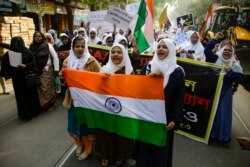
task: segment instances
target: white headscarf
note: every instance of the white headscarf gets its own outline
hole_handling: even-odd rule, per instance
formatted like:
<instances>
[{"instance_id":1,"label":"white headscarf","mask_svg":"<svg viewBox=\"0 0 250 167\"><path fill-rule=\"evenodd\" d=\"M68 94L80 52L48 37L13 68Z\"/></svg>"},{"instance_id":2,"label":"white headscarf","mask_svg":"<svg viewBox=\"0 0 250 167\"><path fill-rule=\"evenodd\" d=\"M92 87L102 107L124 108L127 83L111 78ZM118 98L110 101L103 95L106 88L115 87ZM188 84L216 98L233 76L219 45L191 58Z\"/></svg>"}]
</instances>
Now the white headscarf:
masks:
<instances>
[{"instance_id":1,"label":"white headscarf","mask_svg":"<svg viewBox=\"0 0 250 167\"><path fill-rule=\"evenodd\" d=\"M236 59L235 60L234 54L235 56L234 49L233 47L229 45L226 45L216 53L218 56L218 58L216 62L215 63L215 64L224 65L228 64L234 72L237 72L242 73L243 71L242 67L240 65ZM231 58L226 60L226 59L223 58L223 52L226 47L230 47L232 49L232 53Z\"/></svg>"},{"instance_id":2,"label":"white headscarf","mask_svg":"<svg viewBox=\"0 0 250 167\"><path fill-rule=\"evenodd\" d=\"M88 50L88 46L85 38L81 38L85 41L85 47L83 55L82 54L81 58L78 58L75 54L73 49L73 45L72 46L69 54L68 63L68 67L72 69L75 69L80 70L78 69L84 70L84 68L88 60L91 56ZM75 37L72 43L73 44L74 40L75 40L80 37L76 37L76 39Z\"/></svg>"},{"instance_id":3,"label":"white headscarf","mask_svg":"<svg viewBox=\"0 0 250 167\"><path fill-rule=\"evenodd\" d=\"M163 74L164 78L164 88L167 84L169 79L170 74L178 67L177 62L175 46L172 40L170 39L163 39L158 42L157 47L163 41L168 48L169 52L167 57L162 60L158 59L157 52L158 51L156 51L152 60L148 63L151 64L151 72L154 72L158 70Z\"/></svg>"},{"instance_id":4,"label":"white headscarf","mask_svg":"<svg viewBox=\"0 0 250 167\"><path fill-rule=\"evenodd\" d=\"M95 28L91 28L89 32L89 39L88 44L96 44L100 41L101 41L99 37L97 36L98 34L97 33L97 29ZM95 39L91 39L90 34L91 32L95 32L96 36Z\"/></svg>"},{"instance_id":5,"label":"white headscarf","mask_svg":"<svg viewBox=\"0 0 250 167\"><path fill-rule=\"evenodd\" d=\"M163 33L159 35L158 36L156 41L154 41L153 48L153 52L155 52L157 48L158 42L156 42L161 40L162 39L166 39L164 38L169 39L170 39L169 35L167 33Z\"/></svg>"},{"instance_id":6,"label":"white headscarf","mask_svg":"<svg viewBox=\"0 0 250 167\"><path fill-rule=\"evenodd\" d=\"M195 53L193 53L194 58L197 60L205 62L206 57L205 56L204 52L204 48L200 41L201 40L199 39L197 43L193 45L191 41L191 36L196 33L198 36L200 38L199 35L199 33L195 31L191 31L191 29L188 34L190 35L189 40L184 43L181 48L185 49L186 51L191 50L195 51Z\"/></svg>"},{"instance_id":7,"label":"white headscarf","mask_svg":"<svg viewBox=\"0 0 250 167\"><path fill-rule=\"evenodd\" d=\"M128 41L126 37L122 35L117 35L115 39L114 44L119 43L123 40L125 40L128 45Z\"/></svg>"},{"instance_id":8,"label":"white headscarf","mask_svg":"<svg viewBox=\"0 0 250 167\"><path fill-rule=\"evenodd\" d=\"M117 43L113 45L111 49L109 54L109 58L108 63L101 68L101 72L115 73L117 71L124 67L125 67L125 74L129 75L133 72L133 68L129 57L128 53L124 47L124 46L118 43ZM111 52L114 47L119 47L122 51L123 58L122 62L118 65L114 64L111 59Z\"/></svg>"},{"instance_id":9,"label":"white headscarf","mask_svg":"<svg viewBox=\"0 0 250 167\"><path fill-rule=\"evenodd\" d=\"M84 36L83 36L88 43L89 39L86 31L85 28L81 27L77 30L77 33L84 31L82 32L84 32ZM78 34L78 35L79 35L80 34Z\"/></svg>"},{"instance_id":10,"label":"white headscarf","mask_svg":"<svg viewBox=\"0 0 250 167\"><path fill-rule=\"evenodd\" d=\"M106 41L110 36L112 39L112 33L109 33L105 35L102 42L102 45L107 45L106 42Z\"/></svg>"},{"instance_id":11,"label":"white headscarf","mask_svg":"<svg viewBox=\"0 0 250 167\"><path fill-rule=\"evenodd\" d=\"M160 40L161 39L170 38L169 34L165 33L161 33L163 34L158 35L156 42Z\"/></svg>"},{"instance_id":12,"label":"white headscarf","mask_svg":"<svg viewBox=\"0 0 250 167\"><path fill-rule=\"evenodd\" d=\"M65 33L60 33L59 37L62 38L63 37L67 37L69 40L69 36Z\"/></svg>"}]
</instances>

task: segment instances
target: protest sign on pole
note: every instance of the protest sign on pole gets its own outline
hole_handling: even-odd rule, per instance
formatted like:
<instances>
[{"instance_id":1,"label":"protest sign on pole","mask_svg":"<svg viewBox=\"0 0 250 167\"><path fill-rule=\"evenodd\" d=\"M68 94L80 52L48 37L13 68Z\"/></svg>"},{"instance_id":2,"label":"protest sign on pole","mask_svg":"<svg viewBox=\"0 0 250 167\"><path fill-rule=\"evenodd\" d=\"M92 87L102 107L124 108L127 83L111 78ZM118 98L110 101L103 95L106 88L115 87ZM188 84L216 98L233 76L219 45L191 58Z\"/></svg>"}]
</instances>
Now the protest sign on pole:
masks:
<instances>
[{"instance_id":1,"label":"protest sign on pole","mask_svg":"<svg viewBox=\"0 0 250 167\"><path fill-rule=\"evenodd\" d=\"M83 22L87 23L88 21L88 12L90 11L86 10L82 10L75 8L74 11L74 19L73 24L79 26L80 26L82 22Z\"/></svg>"},{"instance_id":2,"label":"protest sign on pole","mask_svg":"<svg viewBox=\"0 0 250 167\"><path fill-rule=\"evenodd\" d=\"M192 14L187 14L189 15L185 15L178 17L177 18L177 25L181 24L181 25L185 26L189 26L194 25Z\"/></svg>"},{"instance_id":3,"label":"protest sign on pole","mask_svg":"<svg viewBox=\"0 0 250 167\"><path fill-rule=\"evenodd\" d=\"M100 27L99 33L104 34L102 33L108 32L112 32L113 30L113 25L110 23L104 20L104 18L106 15L107 11L106 10L104 11L99 11L89 12L88 16L89 18L90 24L90 28L96 28Z\"/></svg>"},{"instance_id":4,"label":"protest sign on pole","mask_svg":"<svg viewBox=\"0 0 250 167\"><path fill-rule=\"evenodd\" d=\"M106 15L104 19L104 20L113 24L116 24L118 28L119 27L125 30L128 28L129 28L129 26L132 20L133 20L133 16L129 14L125 11L115 6L111 5L110 7L109 5L109 10L108 10Z\"/></svg>"},{"instance_id":5,"label":"protest sign on pole","mask_svg":"<svg viewBox=\"0 0 250 167\"><path fill-rule=\"evenodd\" d=\"M140 3L138 2L139 3L134 3L126 5L126 12L131 14L133 17L133 19L130 24L129 27L133 32L136 24L136 23L138 15L137 15Z\"/></svg>"}]
</instances>

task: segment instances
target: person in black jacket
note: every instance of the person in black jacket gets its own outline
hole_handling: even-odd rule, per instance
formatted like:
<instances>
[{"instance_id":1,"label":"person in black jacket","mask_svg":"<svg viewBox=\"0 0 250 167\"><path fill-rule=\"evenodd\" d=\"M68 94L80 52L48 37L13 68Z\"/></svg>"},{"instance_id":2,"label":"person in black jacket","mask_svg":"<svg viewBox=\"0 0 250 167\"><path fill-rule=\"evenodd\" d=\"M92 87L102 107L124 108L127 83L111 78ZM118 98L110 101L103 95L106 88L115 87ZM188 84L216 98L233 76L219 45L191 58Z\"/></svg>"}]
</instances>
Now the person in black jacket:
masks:
<instances>
[{"instance_id":1,"label":"person in black jacket","mask_svg":"<svg viewBox=\"0 0 250 167\"><path fill-rule=\"evenodd\" d=\"M30 88L27 87L26 76L27 72L36 70L34 65L33 62L33 57L31 53L25 46L23 39L20 37L12 37L11 42L9 50L16 52L21 53L22 57L22 64L18 65L18 67L14 67L10 66L9 57L8 53L7 51L3 57L4 68L5 67L7 67L11 78L12 78L13 87L14 89L17 106L18 112L18 116L20 119L29 120L39 114L39 99L37 89L36 87Z\"/></svg>"},{"instance_id":2,"label":"person in black jacket","mask_svg":"<svg viewBox=\"0 0 250 167\"><path fill-rule=\"evenodd\" d=\"M174 138L174 130L180 121L184 114L183 111L184 101L185 85L184 70L176 64L176 53L174 44L172 40L168 39L161 39L157 45L157 49L155 54L152 60L144 66L143 74L153 76L164 76L164 84L165 108L167 123L166 128L167 138L165 147L162 147L142 142L137 142L137 158L136 167L171 167L172 165L173 144Z\"/></svg>"}]
</instances>

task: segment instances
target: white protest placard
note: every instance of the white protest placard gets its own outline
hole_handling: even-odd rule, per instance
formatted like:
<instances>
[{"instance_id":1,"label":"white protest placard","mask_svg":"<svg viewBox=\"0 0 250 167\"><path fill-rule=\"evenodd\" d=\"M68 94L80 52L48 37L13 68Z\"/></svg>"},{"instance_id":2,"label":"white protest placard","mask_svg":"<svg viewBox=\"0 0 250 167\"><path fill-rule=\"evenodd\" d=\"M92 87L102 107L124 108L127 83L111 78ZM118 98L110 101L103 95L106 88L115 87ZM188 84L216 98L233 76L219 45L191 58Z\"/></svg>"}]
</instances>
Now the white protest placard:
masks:
<instances>
[{"instance_id":1,"label":"white protest placard","mask_svg":"<svg viewBox=\"0 0 250 167\"><path fill-rule=\"evenodd\" d=\"M122 9L112 5L108 7L110 8L109 9L104 19L105 20L108 22L112 23L113 24L115 23L117 26L118 27L125 29L129 28L129 26L134 17L126 12L127 11L122 10Z\"/></svg>"},{"instance_id":2,"label":"white protest placard","mask_svg":"<svg viewBox=\"0 0 250 167\"><path fill-rule=\"evenodd\" d=\"M9 50L8 53L9 57L10 65L14 67L18 67L18 65L22 64L22 54L18 52L16 52Z\"/></svg>"},{"instance_id":3,"label":"white protest placard","mask_svg":"<svg viewBox=\"0 0 250 167\"><path fill-rule=\"evenodd\" d=\"M88 16L90 23L90 28L96 28L101 27L101 30L100 28L99 33L112 32L113 30L113 25L110 23L105 21L104 18L106 16L107 12L107 10L103 11L101 11L89 12Z\"/></svg>"},{"instance_id":4,"label":"white protest placard","mask_svg":"<svg viewBox=\"0 0 250 167\"><path fill-rule=\"evenodd\" d=\"M73 25L77 25L80 26L82 22L83 22L87 23L88 21L88 12L90 11L86 10L74 9L74 16Z\"/></svg>"},{"instance_id":5,"label":"white protest placard","mask_svg":"<svg viewBox=\"0 0 250 167\"><path fill-rule=\"evenodd\" d=\"M126 12L131 14L131 16L132 14L134 18L133 19L130 24L130 26L129 26L132 31L134 31L134 30L136 23L138 15L138 13L137 15L140 3L133 3L126 5Z\"/></svg>"}]
</instances>

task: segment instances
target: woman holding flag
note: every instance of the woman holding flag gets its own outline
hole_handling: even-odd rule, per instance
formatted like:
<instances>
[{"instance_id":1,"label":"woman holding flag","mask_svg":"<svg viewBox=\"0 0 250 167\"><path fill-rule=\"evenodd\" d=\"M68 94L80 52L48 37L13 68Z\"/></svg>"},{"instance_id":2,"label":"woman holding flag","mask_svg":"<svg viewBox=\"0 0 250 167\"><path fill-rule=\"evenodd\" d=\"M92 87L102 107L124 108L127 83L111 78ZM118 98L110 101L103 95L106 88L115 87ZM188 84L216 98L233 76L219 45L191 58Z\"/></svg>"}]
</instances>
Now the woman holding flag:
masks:
<instances>
[{"instance_id":1,"label":"woman holding flag","mask_svg":"<svg viewBox=\"0 0 250 167\"><path fill-rule=\"evenodd\" d=\"M76 116L76 111L74 105L73 105L71 96L69 90L66 90L65 99L63 103L63 104L67 109L68 107L68 130L70 135L73 139L75 143L77 146L76 155L78 158L78 160L83 160L87 158L93 152L93 148L95 139L95 131L92 129L87 128L85 124L82 125L78 124L78 122ZM71 48L69 56L64 60L63 66L66 68L85 71L99 72L100 68L99 64L95 58L91 56L88 50L87 42L84 37L80 36L76 36L78 37L75 37L72 43L72 48Z\"/></svg>"},{"instance_id":2,"label":"woman holding flag","mask_svg":"<svg viewBox=\"0 0 250 167\"><path fill-rule=\"evenodd\" d=\"M167 135L166 146L162 147L143 142L138 142L137 162L136 165L138 167L171 167L172 165L173 144L174 138L174 130L183 116L184 95L185 91L185 80L184 71L181 67L177 65L176 56L175 46L172 40L168 39L161 39L157 45L157 48L153 58L149 63L145 64L144 69L142 72L144 75L155 76L164 76L164 83L165 109L166 117L167 121L166 130Z\"/></svg>"},{"instance_id":3,"label":"woman holding flag","mask_svg":"<svg viewBox=\"0 0 250 167\"><path fill-rule=\"evenodd\" d=\"M98 149L102 149L103 150L102 154L103 158L101 162L101 166L105 167L114 162L116 166L122 166L126 159L127 159L131 158L134 142L133 140L120 136L116 134L107 132L100 130L97 134L97 143ZM124 46L118 43L117 43L112 46L109 56L109 59L107 64L101 68L101 72L102 72L108 75L113 74L124 74L129 75L133 73L133 68L127 51Z\"/></svg>"}]
</instances>

